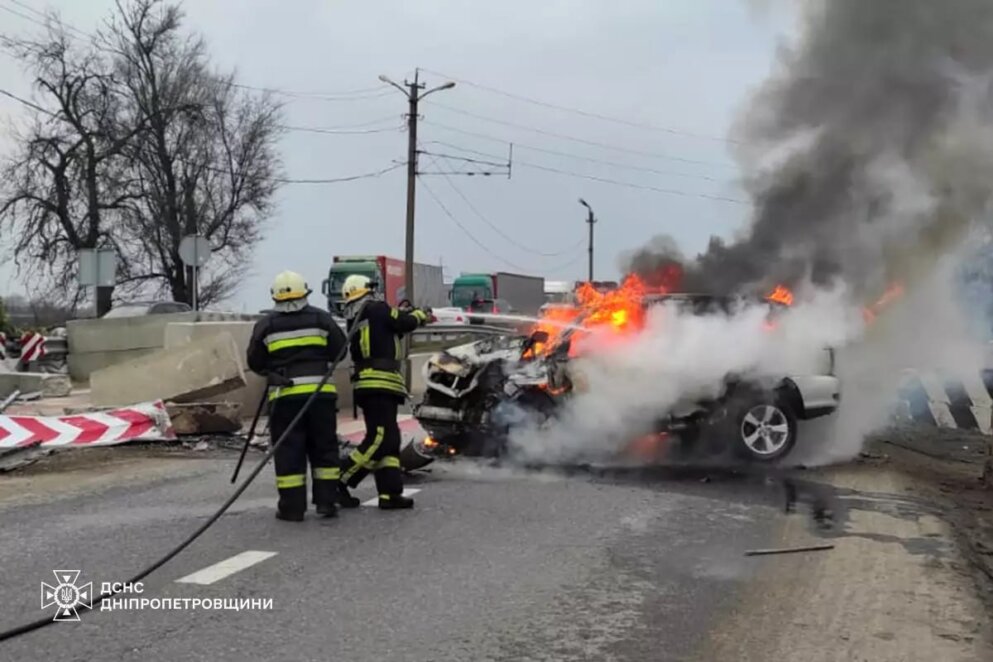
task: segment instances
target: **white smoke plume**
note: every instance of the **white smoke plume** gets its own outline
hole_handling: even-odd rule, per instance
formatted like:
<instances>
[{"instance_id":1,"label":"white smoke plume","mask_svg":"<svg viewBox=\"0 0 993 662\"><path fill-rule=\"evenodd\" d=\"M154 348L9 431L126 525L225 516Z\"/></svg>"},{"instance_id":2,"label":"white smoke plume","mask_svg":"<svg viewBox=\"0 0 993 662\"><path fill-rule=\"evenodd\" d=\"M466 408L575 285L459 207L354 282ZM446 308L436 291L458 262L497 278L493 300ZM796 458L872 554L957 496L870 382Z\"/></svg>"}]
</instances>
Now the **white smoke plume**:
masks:
<instances>
[{"instance_id":1,"label":"white smoke plume","mask_svg":"<svg viewBox=\"0 0 993 662\"><path fill-rule=\"evenodd\" d=\"M844 290L811 291L810 298L784 312L774 329L766 328L767 306L757 305L742 308L732 314L694 315L666 304L650 311L643 331L624 342L585 345L585 356L572 362L582 382L581 390L566 406L552 426L523 426L512 433L511 446L519 460L564 463L619 457L633 438L648 431L655 419L678 410L686 403L721 396L729 373L758 381L793 374L816 374L824 369L825 348L843 346L862 333L863 317L848 304Z\"/></svg>"}]
</instances>

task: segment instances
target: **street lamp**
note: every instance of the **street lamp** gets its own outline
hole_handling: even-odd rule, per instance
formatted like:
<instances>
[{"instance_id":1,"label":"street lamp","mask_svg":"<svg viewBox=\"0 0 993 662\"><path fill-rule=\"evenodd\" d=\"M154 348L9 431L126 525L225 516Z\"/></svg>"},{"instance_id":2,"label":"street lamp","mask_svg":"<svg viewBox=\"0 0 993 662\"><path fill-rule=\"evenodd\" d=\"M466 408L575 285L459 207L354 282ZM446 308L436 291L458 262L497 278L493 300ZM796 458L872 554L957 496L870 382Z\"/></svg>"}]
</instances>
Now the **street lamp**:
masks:
<instances>
[{"instance_id":1,"label":"street lamp","mask_svg":"<svg viewBox=\"0 0 993 662\"><path fill-rule=\"evenodd\" d=\"M587 222L589 226L589 233L588 254L589 258L588 273L588 280L592 283L594 276L594 232L593 227L596 220L594 213L591 207L583 198L579 198L579 203L588 209L588 213Z\"/></svg>"}]
</instances>

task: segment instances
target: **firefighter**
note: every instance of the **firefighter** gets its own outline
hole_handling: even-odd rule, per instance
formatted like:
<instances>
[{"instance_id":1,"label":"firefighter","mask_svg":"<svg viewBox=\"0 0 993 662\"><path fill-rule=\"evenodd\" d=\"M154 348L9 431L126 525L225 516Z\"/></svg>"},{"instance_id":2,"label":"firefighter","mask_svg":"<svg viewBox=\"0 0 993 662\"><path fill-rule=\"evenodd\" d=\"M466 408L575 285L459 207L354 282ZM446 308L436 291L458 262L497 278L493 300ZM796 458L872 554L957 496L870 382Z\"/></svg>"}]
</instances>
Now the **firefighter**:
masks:
<instances>
[{"instance_id":1,"label":"firefighter","mask_svg":"<svg viewBox=\"0 0 993 662\"><path fill-rule=\"evenodd\" d=\"M345 280L342 291L349 334L358 324L358 331L353 334L349 350L353 363L353 391L356 403L362 409L366 432L363 442L344 460L342 468L342 507L357 507L360 501L349 494L348 487L355 488L368 473L373 473L378 493L378 507L385 510L413 508L413 500L404 496L399 456L401 438L397 418L398 407L407 397L404 378L401 372L401 363L404 357L401 341L402 336L427 323L430 317L427 311L415 308L401 309L392 307L373 293L370 278L354 274Z\"/></svg>"},{"instance_id":2,"label":"firefighter","mask_svg":"<svg viewBox=\"0 0 993 662\"><path fill-rule=\"evenodd\" d=\"M327 312L309 305L307 299L311 292L301 274L286 271L277 275L271 288L274 311L255 324L247 355L250 370L267 377L271 437L274 441L280 438L312 394L316 392L331 363L345 349L346 339L340 327ZM339 499L340 463L336 429L337 399L334 383L330 381L322 386L310 405L275 453L275 472L279 497L276 515L281 520L298 522L303 520L307 505L306 472L309 458L312 477L312 496L318 515L335 518Z\"/></svg>"}]
</instances>

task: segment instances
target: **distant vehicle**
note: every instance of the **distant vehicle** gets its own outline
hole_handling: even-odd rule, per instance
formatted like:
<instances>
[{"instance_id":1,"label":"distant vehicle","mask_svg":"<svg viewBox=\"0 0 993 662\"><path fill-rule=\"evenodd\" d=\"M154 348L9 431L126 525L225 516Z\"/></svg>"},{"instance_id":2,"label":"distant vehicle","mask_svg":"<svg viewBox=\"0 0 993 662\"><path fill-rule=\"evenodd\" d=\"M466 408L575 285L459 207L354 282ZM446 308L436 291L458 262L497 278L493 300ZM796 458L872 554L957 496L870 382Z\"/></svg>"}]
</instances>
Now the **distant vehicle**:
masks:
<instances>
[{"instance_id":1,"label":"distant vehicle","mask_svg":"<svg viewBox=\"0 0 993 662\"><path fill-rule=\"evenodd\" d=\"M566 304L572 302L574 297L574 284L564 281L545 281L544 290L545 296L544 298L546 303Z\"/></svg>"},{"instance_id":2,"label":"distant vehicle","mask_svg":"<svg viewBox=\"0 0 993 662\"><path fill-rule=\"evenodd\" d=\"M435 320L431 323L446 325L468 324L468 317L465 311L459 308L453 307L432 308L432 314Z\"/></svg>"},{"instance_id":3,"label":"distant vehicle","mask_svg":"<svg viewBox=\"0 0 993 662\"><path fill-rule=\"evenodd\" d=\"M523 314L534 315L545 301L544 279L539 277L500 272L491 274L462 274L453 281L451 295L452 305L470 312L473 302L507 302L501 309L510 307ZM476 312L490 312L481 309Z\"/></svg>"},{"instance_id":4,"label":"distant vehicle","mask_svg":"<svg viewBox=\"0 0 993 662\"><path fill-rule=\"evenodd\" d=\"M147 301L145 302L133 302L123 303L114 307L103 316L103 319L120 318L162 314L170 314L192 312L191 306L183 302L162 301L156 302Z\"/></svg>"},{"instance_id":5,"label":"distant vehicle","mask_svg":"<svg viewBox=\"0 0 993 662\"><path fill-rule=\"evenodd\" d=\"M467 312L470 313L468 320L470 324L484 324L488 322L485 318L472 316L471 313L476 313L496 315L503 314L513 314L517 312L508 301L501 299L480 299L471 303Z\"/></svg>"},{"instance_id":6,"label":"distant vehicle","mask_svg":"<svg viewBox=\"0 0 993 662\"><path fill-rule=\"evenodd\" d=\"M361 255L359 256L334 256L327 279L322 282L322 292L327 298L329 311L333 313L341 313L343 306L341 291L345 281L350 275L362 275L371 279L376 285L377 290L389 304L395 306L405 299L405 261L382 255ZM414 263L414 290L416 305L428 307L443 306L447 301L441 266Z\"/></svg>"}]
</instances>

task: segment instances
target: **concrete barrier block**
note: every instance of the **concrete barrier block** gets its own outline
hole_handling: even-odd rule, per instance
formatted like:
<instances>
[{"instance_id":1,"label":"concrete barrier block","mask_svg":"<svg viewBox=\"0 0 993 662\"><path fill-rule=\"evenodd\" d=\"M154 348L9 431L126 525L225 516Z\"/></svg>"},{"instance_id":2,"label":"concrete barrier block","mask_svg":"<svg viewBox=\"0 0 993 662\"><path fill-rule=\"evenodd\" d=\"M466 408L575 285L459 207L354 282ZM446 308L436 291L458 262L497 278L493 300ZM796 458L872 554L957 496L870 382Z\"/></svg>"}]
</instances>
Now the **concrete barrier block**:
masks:
<instances>
[{"instance_id":1,"label":"concrete barrier block","mask_svg":"<svg viewBox=\"0 0 993 662\"><path fill-rule=\"evenodd\" d=\"M229 320L225 321L204 321L193 323L186 322L170 323L165 330L164 345L166 349L174 349L185 346L191 343L224 333L228 334L234 339L239 357L244 362L255 321L249 320ZM266 388L266 379L245 369L246 386L211 398L206 398L206 402L231 402L240 405L242 415L250 417L256 410Z\"/></svg>"},{"instance_id":2,"label":"concrete barrier block","mask_svg":"<svg viewBox=\"0 0 993 662\"><path fill-rule=\"evenodd\" d=\"M246 383L242 359L234 338L228 333L221 333L168 350L164 349L144 357L97 371L92 374L90 382L92 403L97 406L116 406L160 399L176 402L193 402L245 387Z\"/></svg>"},{"instance_id":3,"label":"concrete barrier block","mask_svg":"<svg viewBox=\"0 0 993 662\"><path fill-rule=\"evenodd\" d=\"M40 392L43 397L65 397L70 395L72 386L68 375L59 374L33 373L3 372L0 376L0 398L3 398L18 390L23 394Z\"/></svg>"}]
</instances>

